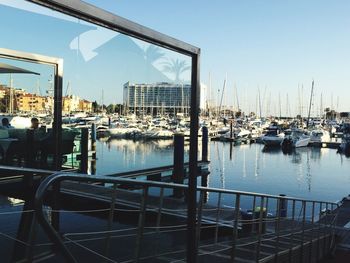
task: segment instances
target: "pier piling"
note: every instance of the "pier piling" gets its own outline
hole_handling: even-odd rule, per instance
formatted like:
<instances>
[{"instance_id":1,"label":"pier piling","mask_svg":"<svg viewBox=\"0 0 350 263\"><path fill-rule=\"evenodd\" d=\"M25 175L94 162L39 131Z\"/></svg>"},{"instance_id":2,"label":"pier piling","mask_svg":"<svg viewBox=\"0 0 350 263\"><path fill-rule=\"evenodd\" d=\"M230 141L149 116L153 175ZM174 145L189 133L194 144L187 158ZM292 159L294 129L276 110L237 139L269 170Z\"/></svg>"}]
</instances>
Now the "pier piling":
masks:
<instances>
[{"instance_id":1,"label":"pier piling","mask_svg":"<svg viewBox=\"0 0 350 263\"><path fill-rule=\"evenodd\" d=\"M95 159L96 159L96 124L94 123L92 123L91 128L91 144L92 158Z\"/></svg>"},{"instance_id":2,"label":"pier piling","mask_svg":"<svg viewBox=\"0 0 350 263\"><path fill-rule=\"evenodd\" d=\"M174 167L173 172L172 179L174 183L183 184L184 178L184 135L182 134L175 134L174 137ZM177 197L181 197L184 195L183 194L182 190L178 189L174 189L174 196Z\"/></svg>"},{"instance_id":3,"label":"pier piling","mask_svg":"<svg viewBox=\"0 0 350 263\"><path fill-rule=\"evenodd\" d=\"M204 126L203 128L202 126L202 161L208 161L208 128Z\"/></svg>"},{"instance_id":4,"label":"pier piling","mask_svg":"<svg viewBox=\"0 0 350 263\"><path fill-rule=\"evenodd\" d=\"M82 128L81 131L81 139L80 146L81 150L80 163L80 169L82 173L87 173L88 167L88 142L89 138L88 137L89 133L88 128Z\"/></svg>"}]
</instances>

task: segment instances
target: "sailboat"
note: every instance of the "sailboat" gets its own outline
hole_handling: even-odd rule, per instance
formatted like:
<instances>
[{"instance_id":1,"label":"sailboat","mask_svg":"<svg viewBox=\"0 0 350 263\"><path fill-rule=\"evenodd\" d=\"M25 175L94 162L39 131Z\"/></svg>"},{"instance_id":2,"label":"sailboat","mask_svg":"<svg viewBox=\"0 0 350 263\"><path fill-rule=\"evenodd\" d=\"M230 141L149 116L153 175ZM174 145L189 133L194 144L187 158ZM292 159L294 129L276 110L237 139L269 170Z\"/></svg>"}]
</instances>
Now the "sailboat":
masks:
<instances>
[{"instance_id":1,"label":"sailboat","mask_svg":"<svg viewBox=\"0 0 350 263\"><path fill-rule=\"evenodd\" d=\"M282 145L282 150L290 150L293 148L305 147L309 145L311 137L310 138L310 133L306 130L301 129L297 128L293 128L291 134L287 136L286 136L282 142L281 147ZM314 86L314 81L312 81L312 85L311 92L309 108L307 123L307 128L309 127L311 110L313 94Z\"/></svg>"}]
</instances>

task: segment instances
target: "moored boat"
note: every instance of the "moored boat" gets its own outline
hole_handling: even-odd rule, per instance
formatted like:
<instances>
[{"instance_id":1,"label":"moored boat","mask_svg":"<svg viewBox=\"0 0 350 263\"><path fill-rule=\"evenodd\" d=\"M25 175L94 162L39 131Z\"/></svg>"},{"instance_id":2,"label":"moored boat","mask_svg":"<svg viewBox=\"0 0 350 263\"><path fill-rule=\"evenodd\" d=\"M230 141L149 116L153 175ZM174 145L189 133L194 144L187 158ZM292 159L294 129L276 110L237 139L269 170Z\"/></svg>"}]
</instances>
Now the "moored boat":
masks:
<instances>
[{"instance_id":1,"label":"moored boat","mask_svg":"<svg viewBox=\"0 0 350 263\"><path fill-rule=\"evenodd\" d=\"M319 129L311 131L310 138L310 143L320 143L329 142L331 138L330 137L330 133L326 130L322 129Z\"/></svg>"},{"instance_id":2,"label":"moored boat","mask_svg":"<svg viewBox=\"0 0 350 263\"><path fill-rule=\"evenodd\" d=\"M350 156L350 123L347 123L343 124L343 132L342 141L340 145L339 144L338 152L341 153L345 154L346 156Z\"/></svg>"},{"instance_id":3,"label":"moored boat","mask_svg":"<svg viewBox=\"0 0 350 263\"><path fill-rule=\"evenodd\" d=\"M293 129L290 135L285 136L281 144L283 150L289 150L293 148L307 147L310 142L310 137L309 132L301 129Z\"/></svg>"},{"instance_id":4,"label":"moored boat","mask_svg":"<svg viewBox=\"0 0 350 263\"><path fill-rule=\"evenodd\" d=\"M265 146L270 147L280 147L283 140L285 136L283 132L280 132L279 128L276 126L271 126L266 133L261 139Z\"/></svg>"}]
</instances>

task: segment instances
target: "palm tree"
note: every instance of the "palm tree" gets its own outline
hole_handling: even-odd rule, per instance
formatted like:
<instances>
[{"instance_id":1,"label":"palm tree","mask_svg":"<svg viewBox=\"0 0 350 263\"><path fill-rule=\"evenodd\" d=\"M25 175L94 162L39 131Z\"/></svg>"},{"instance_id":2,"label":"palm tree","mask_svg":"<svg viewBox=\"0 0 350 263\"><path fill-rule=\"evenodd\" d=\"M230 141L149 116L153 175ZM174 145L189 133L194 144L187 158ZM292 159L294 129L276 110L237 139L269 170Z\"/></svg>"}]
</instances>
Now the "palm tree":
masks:
<instances>
[{"instance_id":1,"label":"palm tree","mask_svg":"<svg viewBox=\"0 0 350 263\"><path fill-rule=\"evenodd\" d=\"M152 64L156 61L163 57L164 57L165 54L164 53L159 47L151 44L146 48L144 50L144 57L146 61L150 64Z\"/></svg>"},{"instance_id":2,"label":"palm tree","mask_svg":"<svg viewBox=\"0 0 350 263\"><path fill-rule=\"evenodd\" d=\"M163 71L171 73L175 75L175 82L179 82L180 80L180 75L191 68L192 67L188 66L186 60L172 59L164 63Z\"/></svg>"}]
</instances>

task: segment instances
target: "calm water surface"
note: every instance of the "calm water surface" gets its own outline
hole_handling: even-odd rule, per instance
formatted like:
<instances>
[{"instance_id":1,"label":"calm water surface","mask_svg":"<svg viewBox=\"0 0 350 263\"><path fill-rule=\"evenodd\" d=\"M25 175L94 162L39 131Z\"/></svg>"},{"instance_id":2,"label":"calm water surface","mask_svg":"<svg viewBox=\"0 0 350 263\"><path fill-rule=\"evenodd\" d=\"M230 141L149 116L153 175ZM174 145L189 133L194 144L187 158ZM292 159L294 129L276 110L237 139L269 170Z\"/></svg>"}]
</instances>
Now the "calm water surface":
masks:
<instances>
[{"instance_id":1,"label":"calm water surface","mask_svg":"<svg viewBox=\"0 0 350 263\"><path fill-rule=\"evenodd\" d=\"M265 151L263 145L257 144L235 146L231 147L229 143L210 142L210 163L209 168L211 173L208 179L208 186L212 187L273 194L285 194L290 196L331 201L339 200L350 193L350 159L336 153L334 149L305 148L299 149L289 155L283 154L281 150ZM154 167L173 164L173 150L172 141L150 141L146 142L127 140L113 140L108 142L98 142L97 149L97 161L96 168L97 174L106 174ZM188 145L185 151L188 160Z\"/></svg>"}]
</instances>

